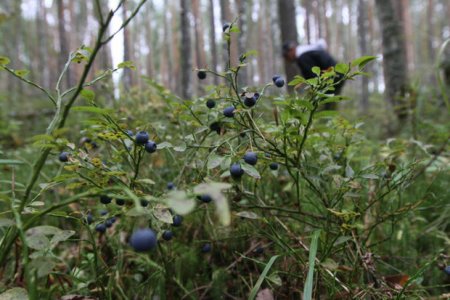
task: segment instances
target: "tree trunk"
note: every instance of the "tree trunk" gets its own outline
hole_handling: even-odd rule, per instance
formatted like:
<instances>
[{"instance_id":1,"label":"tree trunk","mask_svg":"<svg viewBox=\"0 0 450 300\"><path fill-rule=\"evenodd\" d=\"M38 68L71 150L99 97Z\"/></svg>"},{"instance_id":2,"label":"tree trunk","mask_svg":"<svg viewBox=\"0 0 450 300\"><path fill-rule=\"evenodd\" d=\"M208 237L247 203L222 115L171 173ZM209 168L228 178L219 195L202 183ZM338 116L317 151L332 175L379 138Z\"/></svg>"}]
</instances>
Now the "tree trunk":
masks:
<instances>
[{"instance_id":1,"label":"tree trunk","mask_svg":"<svg viewBox=\"0 0 450 300\"><path fill-rule=\"evenodd\" d=\"M191 40L189 28L190 28L189 19L189 5L188 1L180 0L180 6L181 10L180 14L181 40L181 94L184 100L190 99L192 95L191 84L190 85L191 79L192 68L191 55Z\"/></svg>"},{"instance_id":2,"label":"tree trunk","mask_svg":"<svg viewBox=\"0 0 450 300\"><path fill-rule=\"evenodd\" d=\"M238 61L238 48L237 33L230 33L230 38L231 44L230 49L230 53L228 54L225 47L224 56L224 62L229 62L228 61L228 55L230 55L230 60L231 66L233 66L237 65ZM234 16L232 14L229 1L225 0L220 0L221 14L222 21L222 25L226 23L230 23L234 20ZM226 63L225 64L225 66L224 70L226 67ZM226 48L226 44L225 42L225 46Z\"/></svg>"},{"instance_id":3,"label":"tree trunk","mask_svg":"<svg viewBox=\"0 0 450 300\"><path fill-rule=\"evenodd\" d=\"M282 43L289 41L293 41L297 42L297 33L296 20L295 7L294 0L278 0L278 9L280 25ZM295 64L284 61L287 82L291 81L299 72ZM293 87L288 86L288 91L293 93Z\"/></svg>"},{"instance_id":4,"label":"tree trunk","mask_svg":"<svg viewBox=\"0 0 450 300\"><path fill-rule=\"evenodd\" d=\"M61 72L64 68L64 66L69 56L69 48L65 26L65 9L64 0L57 0L56 4L57 4L58 25L59 45L59 49L60 51L58 56L59 72ZM69 88L71 85L71 73L69 68L65 75L66 83L64 88Z\"/></svg>"},{"instance_id":5,"label":"tree trunk","mask_svg":"<svg viewBox=\"0 0 450 300\"><path fill-rule=\"evenodd\" d=\"M407 92L408 86L406 63L406 55L404 38L402 34L402 29L396 14L393 4L391 0L375 0L382 37L383 67L385 87L385 95L386 99L394 111L400 121L407 118L408 106L405 97Z\"/></svg>"},{"instance_id":6,"label":"tree trunk","mask_svg":"<svg viewBox=\"0 0 450 300\"><path fill-rule=\"evenodd\" d=\"M128 61L132 60L131 55L131 45L129 28L125 27L123 30L123 43L124 48L123 59L124 61ZM127 68L123 68L123 85L125 92L128 92L133 84L133 81L131 69ZM125 21L127 17L127 0L123 1L122 10L122 17L123 21Z\"/></svg>"},{"instance_id":7,"label":"tree trunk","mask_svg":"<svg viewBox=\"0 0 450 300\"><path fill-rule=\"evenodd\" d=\"M153 58L154 52L153 54L152 37L152 23L151 23L153 12L153 4L154 3L150 2L145 12L146 12L145 23L145 42L148 48L148 52L146 58L146 75L151 78L153 79L154 69Z\"/></svg>"},{"instance_id":8,"label":"tree trunk","mask_svg":"<svg viewBox=\"0 0 450 300\"><path fill-rule=\"evenodd\" d=\"M358 37L360 52L362 56L368 54L367 43L368 28L368 24L367 9L366 0L358 0L358 16L357 20L358 26ZM363 114L367 114L369 107L369 92L368 88L369 78L366 76L362 76L361 81L361 97L360 110Z\"/></svg>"},{"instance_id":9,"label":"tree trunk","mask_svg":"<svg viewBox=\"0 0 450 300\"><path fill-rule=\"evenodd\" d=\"M215 72L217 72L216 71L218 67L218 57L216 39L215 31L216 23L215 25L214 6L214 2L213 0L209 0L209 8L210 34L211 56L211 60L212 64L208 68ZM218 85L219 81L217 76L213 76L213 81L214 85Z\"/></svg>"},{"instance_id":10,"label":"tree trunk","mask_svg":"<svg viewBox=\"0 0 450 300\"><path fill-rule=\"evenodd\" d=\"M204 42L203 35L203 28L201 18L200 5L199 0L192 0L192 10L194 17L194 26L195 44L194 42L195 47L196 67L199 68L206 68L206 62ZM202 85L198 84L197 87L197 91L199 91Z\"/></svg>"}]
</instances>

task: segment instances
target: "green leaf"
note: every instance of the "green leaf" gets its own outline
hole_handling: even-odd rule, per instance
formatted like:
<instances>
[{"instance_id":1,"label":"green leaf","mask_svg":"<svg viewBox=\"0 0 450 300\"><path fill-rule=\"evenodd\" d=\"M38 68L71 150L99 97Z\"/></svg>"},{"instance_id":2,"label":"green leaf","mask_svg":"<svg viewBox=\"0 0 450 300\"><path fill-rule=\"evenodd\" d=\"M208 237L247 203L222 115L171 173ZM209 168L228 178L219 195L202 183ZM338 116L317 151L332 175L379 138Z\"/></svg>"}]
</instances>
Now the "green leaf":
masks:
<instances>
[{"instance_id":1,"label":"green leaf","mask_svg":"<svg viewBox=\"0 0 450 300\"><path fill-rule=\"evenodd\" d=\"M241 211L243 212L239 212L235 213L235 215L240 217L243 218L254 219L258 219L260 218L256 213L247 211Z\"/></svg>"},{"instance_id":2,"label":"green leaf","mask_svg":"<svg viewBox=\"0 0 450 300\"><path fill-rule=\"evenodd\" d=\"M360 69L364 68L365 65L372 61L377 59L377 57L375 56L365 56L358 58L351 62L351 67L359 66L357 67Z\"/></svg>"},{"instance_id":3,"label":"green leaf","mask_svg":"<svg viewBox=\"0 0 450 300\"><path fill-rule=\"evenodd\" d=\"M36 250L40 250L49 249L50 247L50 241L45 235L41 234L36 234L38 235L33 235L26 238L26 242L29 248L35 249Z\"/></svg>"},{"instance_id":4,"label":"green leaf","mask_svg":"<svg viewBox=\"0 0 450 300\"><path fill-rule=\"evenodd\" d=\"M249 298L247 299L251 300L255 299L256 296L262 284L268 273L275 261L279 256L280 255L274 255L276 256L272 256L269 261L266 265L263 271L259 277L255 285L252 289L249 295Z\"/></svg>"},{"instance_id":5,"label":"green leaf","mask_svg":"<svg viewBox=\"0 0 450 300\"><path fill-rule=\"evenodd\" d=\"M162 204L157 204L154 209L153 211L153 215L159 220L163 222L168 224L172 224L173 222L172 215L167 207L160 205Z\"/></svg>"},{"instance_id":6,"label":"green leaf","mask_svg":"<svg viewBox=\"0 0 450 300\"><path fill-rule=\"evenodd\" d=\"M125 61L121 63L120 62L118 66L119 70L121 68L128 68L132 70L136 70L136 68L133 61Z\"/></svg>"},{"instance_id":7,"label":"green leaf","mask_svg":"<svg viewBox=\"0 0 450 300\"><path fill-rule=\"evenodd\" d=\"M212 169L217 167L221 165L221 164L225 158L226 157L219 156L215 153L213 153L209 156L207 166L208 169Z\"/></svg>"},{"instance_id":8,"label":"green leaf","mask_svg":"<svg viewBox=\"0 0 450 300\"><path fill-rule=\"evenodd\" d=\"M24 288L16 287L6 291L1 294L0 295L0 299L3 300L28 300L29 298L27 292Z\"/></svg>"},{"instance_id":9,"label":"green leaf","mask_svg":"<svg viewBox=\"0 0 450 300\"><path fill-rule=\"evenodd\" d=\"M52 237L52 238L50 242L52 248L56 246L59 243L65 241L75 234L75 231L71 230L62 230L58 232Z\"/></svg>"},{"instance_id":10,"label":"green leaf","mask_svg":"<svg viewBox=\"0 0 450 300\"><path fill-rule=\"evenodd\" d=\"M175 152L176 151L179 152L183 152L185 151L187 147L186 143L183 142L182 144L173 148Z\"/></svg>"},{"instance_id":11,"label":"green leaf","mask_svg":"<svg viewBox=\"0 0 450 300\"><path fill-rule=\"evenodd\" d=\"M176 214L185 215L189 213L195 209L196 203L193 199L188 198L188 197L185 191L172 191L168 193L167 204L167 205L173 209Z\"/></svg>"},{"instance_id":12,"label":"green leaf","mask_svg":"<svg viewBox=\"0 0 450 300\"><path fill-rule=\"evenodd\" d=\"M354 171L349 164L348 164L345 169L345 176L348 178L353 178L354 176Z\"/></svg>"},{"instance_id":13,"label":"green leaf","mask_svg":"<svg viewBox=\"0 0 450 300\"><path fill-rule=\"evenodd\" d=\"M253 167L253 166L246 163L242 163L241 166L245 173L246 173L250 176L257 179L260 179L261 177L259 173L256 168Z\"/></svg>"},{"instance_id":14,"label":"green leaf","mask_svg":"<svg viewBox=\"0 0 450 300\"><path fill-rule=\"evenodd\" d=\"M33 268L37 270L37 274L39 278L43 277L51 273L53 269L57 266L57 264L53 258L41 256L37 257L31 261L30 266Z\"/></svg>"},{"instance_id":15,"label":"green leaf","mask_svg":"<svg viewBox=\"0 0 450 300\"><path fill-rule=\"evenodd\" d=\"M240 33L241 32L239 28L237 26L233 25L229 31L231 34L231 32Z\"/></svg>"},{"instance_id":16,"label":"green leaf","mask_svg":"<svg viewBox=\"0 0 450 300\"><path fill-rule=\"evenodd\" d=\"M315 118L319 118L334 117L340 114L338 113L340 112L334 111L333 111L329 110L331 111L323 111L319 112L314 115Z\"/></svg>"},{"instance_id":17,"label":"green leaf","mask_svg":"<svg viewBox=\"0 0 450 300\"><path fill-rule=\"evenodd\" d=\"M346 74L349 70L350 69L348 64L340 63L339 63L335 66L335 70L337 73Z\"/></svg>"},{"instance_id":18,"label":"green leaf","mask_svg":"<svg viewBox=\"0 0 450 300\"><path fill-rule=\"evenodd\" d=\"M10 63L10 62L9 58L2 56L0 56L0 66L5 66Z\"/></svg>"},{"instance_id":19,"label":"green leaf","mask_svg":"<svg viewBox=\"0 0 450 300\"><path fill-rule=\"evenodd\" d=\"M27 70L21 69L23 70L15 70L14 72L17 76L21 77L25 77L28 73L29 75L29 71Z\"/></svg>"},{"instance_id":20,"label":"green leaf","mask_svg":"<svg viewBox=\"0 0 450 300\"><path fill-rule=\"evenodd\" d=\"M293 80L288 83L289 86L295 86L302 83L306 82L305 78L302 77L298 75L296 75Z\"/></svg>"},{"instance_id":21,"label":"green leaf","mask_svg":"<svg viewBox=\"0 0 450 300\"><path fill-rule=\"evenodd\" d=\"M95 92L89 89L84 89L80 92L81 96L90 101L93 101L95 97Z\"/></svg>"},{"instance_id":22,"label":"green leaf","mask_svg":"<svg viewBox=\"0 0 450 300\"><path fill-rule=\"evenodd\" d=\"M157 146L159 150L162 149L167 148L171 148L174 146L171 143L167 142L161 142L163 143L159 143Z\"/></svg>"},{"instance_id":23,"label":"green leaf","mask_svg":"<svg viewBox=\"0 0 450 300\"><path fill-rule=\"evenodd\" d=\"M313 72L313 73L319 76L320 76L321 72L321 69L319 67L315 66L310 70Z\"/></svg>"},{"instance_id":24,"label":"green leaf","mask_svg":"<svg viewBox=\"0 0 450 300\"><path fill-rule=\"evenodd\" d=\"M379 176L375 174L363 174L365 175L361 175L362 178L369 179L379 179Z\"/></svg>"},{"instance_id":25,"label":"green leaf","mask_svg":"<svg viewBox=\"0 0 450 300\"><path fill-rule=\"evenodd\" d=\"M1 218L0 219L0 227L7 227L15 225L15 221L11 219Z\"/></svg>"},{"instance_id":26,"label":"green leaf","mask_svg":"<svg viewBox=\"0 0 450 300\"><path fill-rule=\"evenodd\" d=\"M91 106L77 106L72 108L73 111L85 112L89 112L99 114L108 114L112 112L114 110L110 109L103 108Z\"/></svg>"},{"instance_id":27,"label":"green leaf","mask_svg":"<svg viewBox=\"0 0 450 300\"><path fill-rule=\"evenodd\" d=\"M312 300L313 286L314 269L316 256L318 247L320 232L320 230L315 230L317 231L314 231L309 251L309 268L304 288L303 299L304 300Z\"/></svg>"}]
</instances>

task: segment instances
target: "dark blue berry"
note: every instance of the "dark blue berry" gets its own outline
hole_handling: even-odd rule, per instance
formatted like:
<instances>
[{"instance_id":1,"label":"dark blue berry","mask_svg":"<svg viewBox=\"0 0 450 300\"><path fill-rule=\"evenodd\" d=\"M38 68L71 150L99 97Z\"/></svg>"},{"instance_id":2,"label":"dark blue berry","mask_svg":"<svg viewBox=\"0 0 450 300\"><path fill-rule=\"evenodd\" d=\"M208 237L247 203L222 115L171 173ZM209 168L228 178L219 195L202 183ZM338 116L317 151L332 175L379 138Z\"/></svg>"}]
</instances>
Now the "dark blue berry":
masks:
<instances>
[{"instance_id":1,"label":"dark blue berry","mask_svg":"<svg viewBox=\"0 0 450 300\"><path fill-rule=\"evenodd\" d=\"M100 202L103 204L107 204L111 203L112 199L109 196L105 195L101 195L100 198Z\"/></svg>"},{"instance_id":2,"label":"dark blue berry","mask_svg":"<svg viewBox=\"0 0 450 300\"><path fill-rule=\"evenodd\" d=\"M62 162L68 162L69 158L69 153L67 152L61 152L59 155L59 160Z\"/></svg>"},{"instance_id":3,"label":"dark blue berry","mask_svg":"<svg viewBox=\"0 0 450 300\"><path fill-rule=\"evenodd\" d=\"M206 194L203 194L199 196L199 198L202 202L207 203L211 202L212 201L212 197L210 195Z\"/></svg>"},{"instance_id":4,"label":"dark blue berry","mask_svg":"<svg viewBox=\"0 0 450 300\"><path fill-rule=\"evenodd\" d=\"M131 137L134 135L134 134L132 130L126 130L126 134Z\"/></svg>"},{"instance_id":5,"label":"dark blue berry","mask_svg":"<svg viewBox=\"0 0 450 300\"><path fill-rule=\"evenodd\" d=\"M144 199L142 199L141 198L140 203L142 207L147 207L149 203L149 201Z\"/></svg>"},{"instance_id":6,"label":"dark blue berry","mask_svg":"<svg viewBox=\"0 0 450 300\"><path fill-rule=\"evenodd\" d=\"M92 224L94 220L93 215L90 213L88 213L86 217L86 223L88 224Z\"/></svg>"},{"instance_id":7,"label":"dark blue berry","mask_svg":"<svg viewBox=\"0 0 450 300\"><path fill-rule=\"evenodd\" d=\"M254 253L257 254L262 254L264 252L264 248L262 246L258 246L258 247L254 249Z\"/></svg>"},{"instance_id":8,"label":"dark blue berry","mask_svg":"<svg viewBox=\"0 0 450 300\"><path fill-rule=\"evenodd\" d=\"M108 215L108 211L103 209L104 210L100 210L100 212L99 212L101 216L105 216L107 213Z\"/></svg>"},{"instance_id":9,"label":"dark blue berry","mask_svg":"<svg viewBox=\"0 0 450 300\"><path fill-rule=\"evenodd\" d=\"M207 74L205 71L198 71L197 75L200 80L202 80L206 78Z\"/></svg>"},{"instance_id":10,"label":"dark blue berry","mask_svg":"<svg viewBox=\"0 0 450 300\"><path fill-rule=\"evenodd\" d=\"M275 84L275 81L279 78L281 78L281 75L277 75L279 74L275 75L272 77L272 80Z\"/></svg>"},{"instance_id":11,"label":"dark blue berry","mask_svg":"<svg viewBox=\"0 0 450 300\"><path fill-rule=\"evenodd\" d=\"M112 227L113 223L111 219L107 219L105 222L106 227L108 228Z\"/></svg>"},{"instance_id":12,"label":"dark blue berry","mask_svg":"<svg viewBox=\"0 0 450 300\"><path fill-rule=\"evenodd\" d=\"M207 253L211 252L212 247L210 243L206 243L202 246L201 251L203 253Z\"/></svg>"},{"instance_id":13,"label":"dark blue berry","mask_svg":"<svg viewBox=\"0 0 450 300\"><path fill-rule=\"evenodd\" d=\"M117 220L117 218L113 216L114 217L109 218L109 220L113 223L115 223Z\"/></svg>"},{"instance_id":14,"label":"dark blue berry","mask_svg":"<svg viewBox=\"0 0 450 300\"><path fill-rule=\"evenodd\" d=\"M257 154L254 152L249 152L245 153L244 157L244 161L249 164L252 165L256 165L257 161Z\"/></svg>"},{"instance_id":15,"label":"dark blue berry","mask_svg":"<svg viewBox=\"0 0 450 300\"><path fill-rule=\"evenodd\" d=\"M221 127L219 122L215 122L210 125L210 130L212 131L216 131L217 134L220 134L221 130Z\"/></svg>"},{"instance_id":16,"label":"dark blue berry","mask_svg":"<svg viewBox=\"0 0 450 300\"><path fill-rule=\"evenodd\" d=\"M153 141L148 141L145 145L145 150L149 153L154 153L157 149L157 144Z\"/></svg>"},{"instance_id":17,"label":"dark blue berry","mask_svg":"<svg viewBox=\"0 0 450 300\"><path fill-rule=\"evenodd\" d=\"M172 182L168 182L167 184L167 188L168 190L172 190L175 189L175 184Z\"/></svg>"},{"instance_id":18,"label":"dark blue berry","mask_svg":"<svg viewBox=\"0 0 450 300\"><path fill-rule=\"evenodd\" d=\"M450 276L450 265L449 265L444 268L444 272L449 276Z\"/></svg>"},{"instance_id":19,"label":"dark blue berry","mask_svg":"<svg viewBox=\"0 0 450 300\"><path fill-rule=\"evenodd\" d=\"M169 230L165 230L162 235L162 238L167 241L171 240L173 237L173 232Z\"/></svg>"},{"instance_id":20,"label":"dark blue berry","mask_svg":"<svg viewBox=\"0 0 450 300\"><path fill-rule=\"evenodd\" d=\"M107 228L105 224L101 223L97 225L96 224L95 230L100 233L104 233L106 232L106 228Z\"/></svg>"},{"instance_id":21,"label":"dark blue berry","mask_svg":"<svg viewBox=\"0 0 450 300\"><path fill-rule=\"evenodd\" d=\"M223 32L225 32L230 26L230 24L229 23L225 23L222 28Z\"/></svg>"},{"instance_id":22,"label":"dark blue berry","mask_svg":"<svg viewBox=\"0 0 450 300\"><path fill-rule=\"evenodd\" d=\"M230 117L230 118L234 117L235 106L234 108L234 106L228 106L230 107L226 107L223 111L223 115L226 117Z\"/></svg>"},{"instance_id":23,"label":"dark blue berry","mask_svg":"<svg viewBox=\"0 0 450 300\"><path fill-rule=\"evenodd\" d=\"M138 252L142 252L150 250L156 247L157 243L157 239L156 235L154 231L148 228L144 229L139 229L137 230L131 235L130 240L130 244L133 249Z\"/></svg>"},{"instance_id":24,"label":"dark blue berry","mask_svg":"<svg viewBox=\"0 0 450 300\"><path fill-rule=\"evenodd\" d=\"M280 88L284 86L285 82L283 78L282 80L281 76L279 79L278 77L275 81L275 85Z\"/></svg>"},{"instance_id":25,"label":"dark blue berry","mask_svg":"<svg viewBox=\"0 0 450 300\"><path fill-rule=\"evenodd\" d=\"M125 200L120 198L116 199L116 204L120 206L123 206L125 204Z\"/></svg>"},{"instance_id":26,"label":"dark blue berry","mask_svg":"<svg viewBox=\"0 0 450 300\"><path fill-rule=\"evenodd\" d=\"M139 144L143 145L147 143L149 139L149 134L145 131L141 131L136 134L135 139L136 143Z\"/></svg>"},{"instance_id":27,"label":"dark blue berry","mask_svg":"<svg viewBox=\"0 0 450 300\"><path fill-rule=\"evenodd\" d=\"M279 166L278 163L274 162L271 162L269 166L271 170L278 170Z\"/></svg>"},{"instance_id":28,"label":"dark blue berry","mask_svg":"<svg viewBox=\"0 0 450 300\"><path fill-rule=\"evenodd\" d=\"M255 97L246 97L244 100L244 104L248 107L252 107L256 104L257 100Z\"/></svg>"},{"instance_id":29,"label":"dark blue berry","mask_svg":"<svg viewBox=\"0 0 450 300\"><path fill-rule=\"evenodd\" d=\"M206 106L211 109L215 107L216 103L213 99L209 99L208 101L207 99Z\"/></svg>"},{"instance_id":30,"label":"dark blue berry","mask_svg":"<svg viewBox=\"0 0 450 300\"><path fill-rule=\"evenodd\" d=\"M239 163L233 163L230 167L230 173L233 178L238 179L244 174L244 171Z\"/></svg>"},{"instance_id":31,"label":"dark blue berry","mask_svg":"<svg viewBox=\"0 0 450 300\"><path fill-rule=\"evenodd\" d=\"M175 215L174 217L173 215L173 223L172 225L176 227L177 227L181 226L183 219L183 217L179 215Z\"/></svg>"}]
</instances>

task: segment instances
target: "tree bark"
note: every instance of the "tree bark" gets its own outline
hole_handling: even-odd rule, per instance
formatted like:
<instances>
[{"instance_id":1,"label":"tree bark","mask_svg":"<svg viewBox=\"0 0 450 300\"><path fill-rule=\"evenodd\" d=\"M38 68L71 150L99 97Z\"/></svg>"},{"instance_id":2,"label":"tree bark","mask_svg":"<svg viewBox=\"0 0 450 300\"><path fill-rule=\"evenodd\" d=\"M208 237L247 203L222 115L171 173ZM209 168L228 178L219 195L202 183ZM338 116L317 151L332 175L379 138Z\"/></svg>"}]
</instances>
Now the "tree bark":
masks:
<instances>
[{"instance_id":1,"label":"tree bark","mask_svg":"<svg viewBox=\"0 0 450 300\"><path fill-rule=\"evenodd\" d=\"M218 57L216 39L215 29L216 25L215 23L214 6L214 2L213 0L209 0L209 15L210 19L209 19L210 30L210 34L211 56L211 60L212 64L208 68L215 72L217 72L216 71L218 67ZM213 76L213 81L214 85L218 85L219 81L217 76Z\"/></svg>"},{"instance_id":2,"label":"tree bark","mask_svg":"<svg viewBox=\"0 0 450 300\"><path fill-rule=\"evenodd\" d=\"M278 9L280 25L282 43L289 41L293 41L297 42L297 36L298 38L296 23L295 5L293 0L278 0ZM285 61L284 63L286 75L287 82L291 81L299 72L295 64ZM293 93L293 87L288 86L288 91Z\"/></svg>"},{"instance_id":3,"label":"tree bark","mask_svg":"<svg viewBox=\"0 0 450 300\"><path fill-rule=\"evenodd\" d=\"M130 34L129 30L126 26L123 30L123 43L124 48L123 59L124 61L128 61L132 60L131 53L131 47ZM124 68L123 71L123 86L125 91L128 92L133 84L132 71L128 68ZM122 19L126 21L127 15L127 9L128 11L127 4L127 0L123 1L122 10Z\"/></svg>"},{"instance_id":4,"label":"tree bark","mask_svg":"<svg viewBox=\"0 0 450 300\"><path fill-rule=\"evenodd\" d=\"M184 100L190 99L192 95L191 84L190 85L191 79L192 66L191 57L191 39L189 30L190 26L189 21L189 5L188 1L180 0L180 6L181 10L180 14L181 28L181 83L181 94Z\"/></svg>"},{"instance_id":5,"label":"tree bark","mask_svg":"<svg viewBox=\"0 0 450 300\"><path fill-rule=\"evenodd\" d=\"M358 38L360 51L361 55L367 55L367 42L368 28L367 5L366 0L358 0L358 16L357 20L358 26ZM369 78L366 76L362 76L361 81L361 94L360 111L364 114L368 113L369 107L369 92L368 88Z\"/></svg>"},{"instance_id":6,"label":"tree bark","mask_svg":"<svg viewBox=\"0 0 450 300\"><path fill-rule=\"evenodd\" d=\"M406 57L405 44L401 26L395 12L394 6L391 0L375 0L382 37L383 67L385 87L385 96L387 101L394 110L394 112L400 121L407 118L407 114L408 106L405 98L408 88L407 68Z\"/></svg>"},{"instance_id":7,"label":"tree bark","mask_svg":"<svg viewBox=\"0 0 450 300\"><path fill-rule=\"evenodd\" d=\"M69 56L69 46L67 38L67 35L65 27L65 7L64 0L57 0L56 4L57 4L58 25L59 45L59 50L60 50L58 58L59 71L61 72L64 68L64 66ZM71 86L71 73L69 68L65 75L65 87L68 88Z\"/></svg>"}]
</instances>

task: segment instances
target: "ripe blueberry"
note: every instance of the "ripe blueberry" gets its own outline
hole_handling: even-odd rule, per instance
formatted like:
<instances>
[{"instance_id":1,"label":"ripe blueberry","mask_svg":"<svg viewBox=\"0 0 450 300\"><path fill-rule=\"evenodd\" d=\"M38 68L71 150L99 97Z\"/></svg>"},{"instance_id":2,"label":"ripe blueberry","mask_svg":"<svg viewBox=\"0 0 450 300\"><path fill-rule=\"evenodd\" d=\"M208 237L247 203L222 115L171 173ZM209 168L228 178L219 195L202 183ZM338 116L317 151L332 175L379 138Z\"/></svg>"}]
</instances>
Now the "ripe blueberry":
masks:
<instances>
[{"instance_id":1,"label":"ripe blueberry","mask_svg":"<svg viewBox=\"0 0 450 300\"><path fill-rule=\"evenodd\" d=\"M88 213L86 217L86 223L88 224L92 224L94 220L93 215L90 213Z\"/></svg>"},{"instance_id":2,"label":"ripe blueberry","mask_svg":"<svg viewBox=\"0 0 450 300\"><path fill-rule=\"evenodd\" d=\"M246 97L244 100L244 104L248 107L252 107L256 104L256 100L255 97Z\"/></svg>"},{"instance_id":3,"label":"ripe blueberry","mask_svg":"<svg viewBox=\"0 0 450 300\"><path fill-rule=\"evenodd\" d=\"M258 247L254 249L254 253L259 255L263 253L264 252L264 248L262 246L258 246Z\"/></svg>"},{"instance_id":4,"label":"ripe blueberry","mask_svg":"<svg viewBox=\"0 0 450 300\"><path fill-rule=\"evenodd\" d=\"M116 204L120 206L123 206L125 204L125 200L120 198L117 198L116 200Z\"/></svg>"},{"instance_id":5,"label":"ripe blueberry","mask_svg":"<svg viewBox=\"0 0 450 300\"><path fill-rule=\"evenodd\" d=\"M173 232L169 230L165 230L162 235L162 238L167 241L171 240L173 237Z\"/></svg>"},{"instance_id":6,"label":"ripe blueberry","mask_svg":"<svg viewBox=\"0 0 450 300\"><path fill-rule=\"evenodd\" d=\"M202 246L201 251L203 253L209 253L211 251L212 247L210 243L206 243Z\"/></svg>"},{"instance_id":7,"label":"ripe blueberry","mask_svg":"<svg viewBox=\"0 0 450 300\"><path fill-rule=\"evenodd\" d=\"M280 77L275 80L275 85L280 88L284 86L285 82L284 79L283 79Z\"/></svg>"},{"instance_id":8,"label":"ripe blueberry","mask_svg":"<svg viewBox=\"0 0 450 300\"><path fill-rule=\"evenodd\" d=\"M142 207L147 207L149 203L149 201L144 199L142 199L141 198L140 203Z\"/></svg>"},{"instance_id":9,"label":"ripe blueberry","mask_svg":"<svg viewBox=\"0 0 450 300\"><path fill-rule=\"evenodd\" d=\"M112 199L109 196L105 195L101 195L100 198L100 202L103 204L107 204L111 203Z\"/></svg>"},{"instance_id":10,"label":"ripe blueberry","mask_svg":"<svg viewBox=\"0 0 450 300\"><path fill-rule=\"evenodd\" d=\"M201 195L197 198L200 198L198 199L205 203L208 203L212 201L212 197L210 195L206 194L203 194Z\"/></svg>"},{"instance_id":11,"label":"ripe blueberry","mask_svg":"<svg viewBox=\"0 0 450 300\"><path fill-rule=\"evenodd\" d=\"M105 222L105 226L108 228L112 227L113 223L111 219L107 219Z\"/></svg>"},{"instance_id":12,"label":"ripe blueberry","mask_svg":"<svg viewBox=\"0 0 450 300\"><path fill-rule=\"evenodd\" d=\"M281 75L277 75L279 74L275 75L272 77L272 80L275 84L275 81L279 78L281 78Z\"/></svg>"},{"instance_id":13,"label":"ripe blueberry","mask_svg":"<svg viewBox=\"0 0 450 300\"><path fill-rule=\"evenodd\" d=\"M220 134L221 130L221 127L219 122L215 122L211 124L210 123L210 127L209 125L211 131L216 131L217 134Z\"/></svg>"},{"instance_id":14,"label":"ripe blueberry","mask_svg":"<svg viewBox=\"0 0 450 300\"><path fill-rule=\"evenodd\" d=\"M106 216L104 215L108 214L108 211L103 209L104 210L100 210L100 215L102 216Z\"/></svg>"},{"instance_id":15,"label":"ripe blueberry","mask_svg":"<svg viewBox=\"0 0 450 300\"><path fill-rule=\"evenodd\" d=\"M450 276L450 265L449 265L444 268L444 272L449 276Z\"/></svg>"},{"instance_id":16,"label":"ripe blueberry","mask_svg":"<svg viewBox=\"0 0 450 300\"><path fill-rule=\"evenodd\" d=\"M101 223L97 225L96 224L95 230L100 233L104 233L106 232L106 228L107 228L105 224Z\"/></svg>"},{"instance_id":17,"label":"ripe blueberry","mask_svg":"<svg viewBox=\"0 0 450 300\"><path fill-rule=\"evenodd\" d=\"M223 115L226 117L230 117L230 118L234 117L234 113L235 107L233 106L228 106L230 107L226 107L223 111Z\"/></svg>"},{"instance_id":18,"label":"ripe blueberry","mask_svg":"<svg viewBox=\"0 0 450 300\"><path fill-rule=\"evenodd\" d=\"M59 160L62 162L68 162L69 158L69 153L67 152L61 152L59 156Z\"/></svg>"},{"instance_id":19,"label":"ripe blueberry","mask_svg":"<svg viewBox=\"0 0 450 300\"><path fill-rule=\"evenodd\" d=\"M128 136L132 137L134 134L132 130L127 130L125 131Z\"/></svg>"},{"instance_id":20,"label":"ripe blueberry","mask_svg":"<svg viewBox=\"0 0 450 300\"><path fill-rule=\"evenodd\" d=\"M138 252L142 252L150 250L156 247L157 243L157 239L156 235L153 230L149 229L150 228L146 228L144 229L139 229L137 230L131 235L130 240L130 244L133 249Z\"/></svg>"},{"instance_id":21,"label":"ripe blueberry","mask_svg":"<svg viewBox=\"0 0 450 300\"><path fill-rule=\"evenodd\" d=\"M214 108L216 104L214 100L212 99L208 99L206 103L206 106L210 109Z\"/></svg>"},{"instance_id":22,"label":"ripe blueberry","mask_svg":"<svg viewBox=\"0 0 450 300\"><path fill-rule=\"evenodd\" d=\"M230 26L230 24L229 23L225 23L222 28L223 30L224 33Z\"/></svg>"},{"instance_id":23,"label":"ripe blueberry","mask_svg":"<svg viewBox=\"0 0 450 300\"><path fill-rule=\"evenodd\" d=\"M181 226L183 219L183 217L179 215L175 215L174 217L173 215L173 223L172 225L176 227L177 227Z\"/></svg>"},{"instance_id":24,"label":"ripe blueberry","mask_svg":"<svg viewBox=\"0 0 450 300\"><path fill-rule=\"evenodd\" d=\"M149 134L145 131L141 131L137 133L135 139L136 143L139 144L143 145L147 143L149 139Z\"/></svg>"},{"instance_id":25,"label":"ripe blueberry","mask_svg":"<svg viewBox=\"0 0 450 300\"><path fill-rule=\"evenodd\" d=\"M257 154L254 152L249 152L245 153L244 157L244 161L249 164L252 165L256 165L257 161Z\"/></svg>"},{"instance_id":26,"label":"ripe blueberry","mask_svg":"<svg viewBox=\"0 0 450 300\"><path fill-rule=\"evenodd\" d=\"M275 162L271 162L269 166L271 170L277 170L279 167L278 163Z\"/></svg>"},{"instance_id":27,"label":"ripe blueberry","mask_svg":"<svg viewBox=\"0 0 450 300\"><path fill-rule=\"evenodd\" d=\"M145 150L149 153L153 153L155 152L157 148L157 144L153 141L147 141L149 142L145 143Z\"/></svg>"},{"instance_id":28,"label":"ripe blueberry","mask_svg":"<svg viewBox=\"0 0 450 300\"><path fill-rule=\"evenodd\" d=\"M175 184L172 182L168 182L167 184L167 188L168 190L172 190L175 189Z\"/></svg>"},{"instance_id":29,"label":"ripe blueberry","mask_svg":"<svg viewBox=\"0 0 450 300\"><path fill-rule=\"evenodd\" d=\"M197 75L200 80L202 80L206 78L207 74L205 71L198 71Z\"/></svg>"},{"instance_id":30,"label":"ripe blueberry","mask_svg":"<svg viewBox=\"0 0 450 300\"><path fill-rule=\"evenodd\" d=\"M239 163L233 163L230 167L230 172L231 176L235 179L239 179L244 173L244 171Z\"/></svg>"},{"instance_id":31,"label":"ripe blueberry","mask_svg":"<svg viewBox=\"0 0 450 300\"><path fill-rule=\"evenodd\" d=\"M114 217L109 218L109 220L113 223L115 223L117 220L117 218L113 216Z\"/></svg>"}]
</instances>

